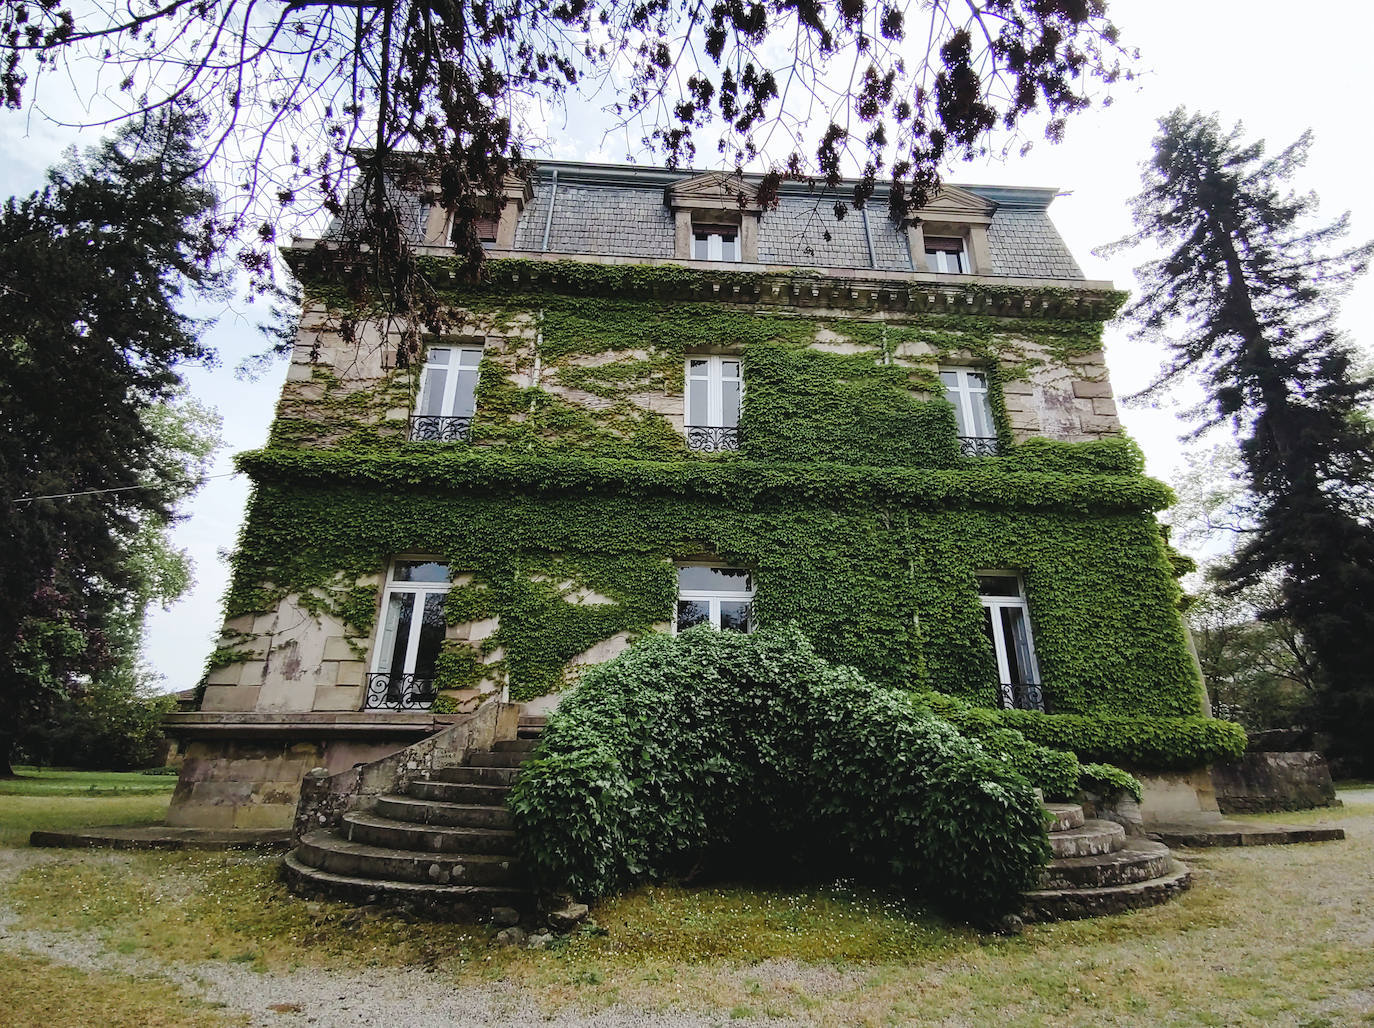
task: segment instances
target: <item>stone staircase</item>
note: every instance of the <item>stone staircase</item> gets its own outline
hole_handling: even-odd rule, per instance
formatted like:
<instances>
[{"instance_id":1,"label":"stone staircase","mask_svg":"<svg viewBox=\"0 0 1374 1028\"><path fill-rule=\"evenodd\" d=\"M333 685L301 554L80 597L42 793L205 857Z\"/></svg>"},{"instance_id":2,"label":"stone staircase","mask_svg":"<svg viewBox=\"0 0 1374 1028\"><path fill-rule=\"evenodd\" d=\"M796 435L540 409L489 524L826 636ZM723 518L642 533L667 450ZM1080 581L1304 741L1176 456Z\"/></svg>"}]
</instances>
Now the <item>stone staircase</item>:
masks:
<instances>
[{"instance_id":1,"label":"stone staircase","mask_svg":"<svg viewBox=\"0 0 1374 1028\"><path fill-rule=\"evenodd\" d=\"M284 874L291 889L300 894L321 895L361 904L381 903L442 920L477 921L499 920L511 924L511 909L525 919L534 909L536 899L525 883L514 855L514 839L506 797L520 767L535 746L545 718L521 716L516 739L496 742L491 750L470 753L462 766L439 769L427 778L411 781L404 793L379 796L372 810L346 812L340 825L307 833L284 859Z\"/></svg>"},{"instance_id":2,"label":"stone staircase","mask_svg":"<svg viewBox=\"0 0 1374 1028\"><path fill-rule=\"evenodd\" d=\"M1051 921L1105 915L1161 904L1189 887L1192 873L1173 857L1166 845L1145 838L1129 837L1121 825L1113 821L1086 819L1082 807L1075 804L1046 804L1054 822L1048 827L1053 856L1042 877L1041 888L1027 894L1026 919L1034 921Z\"/></svg>"},{"instance_id":3,"label":"stone staircase","mask_svg":"<svg viewBox=\"0 0 1374 1028\"><path fill-rule=\"evenodd\" d=\"M529 922L537 904L514 857L515 838L505 800L521 766L535 746L546 719L522 715L515 740L496 742L491 750L469 753L462 766L442 768L409 783L404 792L379 796L371 810L345 812L339 825L305 833L284 861L284 875L292 891L364 904L386 904L435 920ZM1026 920L1046 921L1097 916L1163 903L1190 885L1190 873L1161 842L1127 836L1121 825L1110 821L1085 819L1083 808L1074 804L1049 804L1049 838L1054 856L1043 875L1040 889L1026 894Z\"/></svg>"}]
</instances>

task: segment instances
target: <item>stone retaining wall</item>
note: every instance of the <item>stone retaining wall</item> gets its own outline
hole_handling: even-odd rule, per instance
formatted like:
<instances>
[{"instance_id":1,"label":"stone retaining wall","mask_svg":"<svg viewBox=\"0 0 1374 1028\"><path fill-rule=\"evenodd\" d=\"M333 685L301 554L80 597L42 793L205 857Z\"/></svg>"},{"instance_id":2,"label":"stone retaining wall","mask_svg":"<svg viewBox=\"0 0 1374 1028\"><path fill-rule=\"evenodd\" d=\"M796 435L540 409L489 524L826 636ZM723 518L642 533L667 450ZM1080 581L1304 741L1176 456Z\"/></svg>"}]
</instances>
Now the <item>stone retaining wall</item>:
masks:
<instances>
[{"instance_id":1,"label":"stone retaining wall","mask_svg":"<svg viewBox=\"0 0 1374 1028\"><path fill-rule=\"evenodd\" d=\"M1336 805L1337 801L1328 765L1320 752L1248 752L1235 761L1220 762L1212 766L1211 776L1220 809L1225 814L1283 811Z\"/></svg>"}]
</instances>

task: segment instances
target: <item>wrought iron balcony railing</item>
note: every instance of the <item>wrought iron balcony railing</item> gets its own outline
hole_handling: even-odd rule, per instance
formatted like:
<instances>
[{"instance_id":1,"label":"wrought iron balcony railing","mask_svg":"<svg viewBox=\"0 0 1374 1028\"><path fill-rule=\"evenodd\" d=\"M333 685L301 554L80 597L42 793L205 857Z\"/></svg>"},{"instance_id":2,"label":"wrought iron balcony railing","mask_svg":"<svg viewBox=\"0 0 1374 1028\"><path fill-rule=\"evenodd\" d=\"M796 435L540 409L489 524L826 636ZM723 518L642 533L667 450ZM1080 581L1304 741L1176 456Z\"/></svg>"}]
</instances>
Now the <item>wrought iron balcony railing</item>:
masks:
<instances>
[{"instance_id":1,"label":"wrought iron balcony railing","mask_svg":"<svg viewBox=\"0 0 1374 1028\"><path fill-rule=\"evenodd\" d=\"M365 709L406 710L428 710L436 698L433 679L425 677L418 677L412 674L368 673L367 678L367 692Z\"/></svg>"},{"instance_id":2,"label":"wrought iron balcony railing","mask_svg":"<svg viewBox=\"0 0 1374 1028\"><path fill-rule=\"evenodd\" d=\"M1001 704L1004 709L1015 709L1036 711L1044 713L1048 712L1043 686L1037 683L1001 683L999 687Z\"/></svg>"},{"instance_id":3,"label":"wrought iron balcony railing","mask_svg":"<svg viewBox=\"0 0 1374 1028\"><path fill-rule=\"evenodd\" d=\"M1000 451L1000 442L997 437L969 436L958 436L961 455L968 457L976 457L997 456Z\"/></svg>"},{"instance_id":4,"label":"wrought iron balcony railing","mask_svg":"<svg viewBox=\"0 0 1374 1028\"><path fill-rule=\"evenodd\" d=\"M691 450L701 452L722 452L737 451L740 445L739 428L734 428L703 426L685 426L688 445Z\"/></svg>"},{"instance_id":5,"label":"wrought iron balcony railing","mask_svg":"<svg viewBox=\"0 0 1374 1028\"><path fill-rule=\"evenodd\" d=\"M410 418L410 440L420 442L467 442L470 438L472 417L417 415Z\"/></svg>"}]
</instances>

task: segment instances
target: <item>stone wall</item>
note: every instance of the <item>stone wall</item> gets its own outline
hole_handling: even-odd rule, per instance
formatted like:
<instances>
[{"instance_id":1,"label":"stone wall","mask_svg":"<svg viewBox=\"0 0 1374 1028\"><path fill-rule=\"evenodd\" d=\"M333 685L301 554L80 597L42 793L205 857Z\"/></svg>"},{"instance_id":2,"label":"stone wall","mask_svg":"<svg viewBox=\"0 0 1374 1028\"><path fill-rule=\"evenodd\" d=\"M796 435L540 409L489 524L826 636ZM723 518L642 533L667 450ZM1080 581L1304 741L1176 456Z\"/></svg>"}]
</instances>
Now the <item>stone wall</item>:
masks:
<instances>
[{"instance_id":1,"label":"stone wall","mask_svg":"<svg viewBox=\"0 0 1374 1028\"><path fill-rule=\"evenodd\" d=\"M1211 776L1221 812L1228 814L1297 810L1338 804L1328 765L1321 753L1310 752L1248 752L1239 759L1212 765Z\"/></svg>"},{"instance_id":2,"label":"stone wall","mask_svg":"<svg viewBox=\"0 0 1374 1028\"><path fill-rule=\"evenodd\" d=\"M435 734L387 756L331 774L324 768L312 769L299 784L299 799L294 811L293 836L297 840L306 832L339 824L344 814L350 811L371 809L380 795L402 791L410 781L440 768L458 766L470 752L490 749L496 740L516 738L519 706L492 700L481 705L478 710Z\"/></svg>"}]
</instances>

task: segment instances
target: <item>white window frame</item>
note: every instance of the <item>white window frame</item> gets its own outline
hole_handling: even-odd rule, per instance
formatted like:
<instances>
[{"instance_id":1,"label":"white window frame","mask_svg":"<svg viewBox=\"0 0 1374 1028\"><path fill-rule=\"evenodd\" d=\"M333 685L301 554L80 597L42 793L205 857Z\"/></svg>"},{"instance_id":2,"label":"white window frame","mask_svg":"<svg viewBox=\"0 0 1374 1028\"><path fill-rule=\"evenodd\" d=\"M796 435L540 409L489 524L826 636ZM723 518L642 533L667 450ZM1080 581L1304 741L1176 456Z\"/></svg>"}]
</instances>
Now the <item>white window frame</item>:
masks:
<instances>
[{"instance_id":1,"label":"white window frame","mask_svg":"<svg viewBox=\"0 0 1374 1028\"><path fill-rule=\"evenodd\" d=\"M933 235L925 239L925 253L927 265L932 272L943 274L971 274L967 242L963 237L950 235ZM932 248L932 243L935 239L944 242L956 242L960 245L957 251L944 248Z\"/></svg>"},{"instance_id":2,"label":"white window frame","mask_svg":"<svg viewBox=\"0 0 1374 1028\"><path fill-rule=\"evenodd\" d=\"M946 398L955 406L958 437L962 439L997 439L996 424L990 397L992 386L991 375L986 367L940 366L938 370L939 375L952 374L956 375L956 385L950 386L940 379ZM977 413L976 403L980 403L987 422L988 432L973 432ZM983 381L982 386L978 386L970 379L970 375L980 375Z\"/></svg>"},{"instance_id":3,"label":"white window frame","mask_svg":"<svg viewBox=\"0 0 1374 1028\"><path fill-rule=\"evenodd\" d=\"M396 558L389 567L383 592L372 663L373 674L414 675L423 620L424 599L431 594L447 594L453 586L453 569L440 558L416 556ZM393 595L413 594L411 620L404 659L404 667L400 669L382 666L390 660L392 647L385 646L387 616ZM443 582L421 582L399 581L395 578L398 563L433 563L448 566L448 580Z\"/></svg>"},{"instance_id":4,"label":"white window frame","mask_svg":"<svg viewBox=\"0 0 1374 1028\"><path fill-rule=\"evenodd\" d=\"M692 239L692 259L720 262L741 262L741 229L727 226L699 225L694 224ZM704 258L697 255L697 244L702 241L706 242L707 254ZM729 256L725 255L727 246L730 252ZM732 237L727 243L727 235Z\"/></svg>"},{"instance_id":5,"label":"white window frame","mask_svg":"<svg viewBox=\"0 0 1374 1028\"><path fill-rule=\"evenodd\" d=\"M752 634L756 626L756 619L752 609L756 593L756 588L753 571L718 562L700 561L676 564L677 571L690 567L704 567L746 571L748 575L748 589L739 591L719 590L679 590L674 605L671 633L675 636L678 632L677 603L681 601L708 602L709 622L714 631L721 631L721 618L720 603L725 602L745 602L751 606L746 634Z\"/></svg>"},{"instance_id":6,"label":"white window frame","mask_svg":"<svg viewBox=\"0 0 1374 1028\"><path fill-rule=\"evenodd\" d=\"M698 427L709 428L737 428L744 401L744 385L742 364L738 356L698 355L688 354L684 364L685 383L684 408L684 425L688 428ZM738 382L739 408L735 426L725 426L724 421L724 393L723 384L727 381ZM707 424L699 425L688 421L692 407L692 398L695 392L703 387L707 391ZM724 361L730 361L740 366L738 376L727 376L724 372ZM694 375L693 361L707 361L706 375Z\"/></svg>"},{"instance_id":7,"label":"white window frame","mask_svg":"<svg viewBox=\"0 0 1374 1028\"><path fill-rule=\"evenodd\" d=\"M985 595L980 590L979 600L982 607L990 612L993 632L993 643L997 665L999 685L1041 685L1040 674L1035 649L1029 606L1026 596L1024 581L1020 573L1003 570L981 570L976 572L976 577L993 577L1015 580L1017 588L1017 596ZM1001 616L1002 608L1020 609L1026 631L1028 681L1012 682L1007 649L1010 643L1006 636Z\"/></svg>"},{"instance_id":8,"label":"white window frame","mask_svg":"<svg viewBox=\"0 0 1374 1028\"><path fill-rule=\"evenodd\" d=\"M473 417L475 413L476 396L480 381L480 363L485 349L479 346L443 344L429 347L426 354L426 362L421 371L421 385L416 407L417 413L428 411L430 371L442 369L446 371L443 395L440 399L439 410L435 413L418 413L423 417ZM455 413L460 372L473 371L473 411L460 415ZM433 364L433 355L440 351L448 352L450 364ZM472 363L462 363L466 357Z\"/></svg>"}]
</instances>

